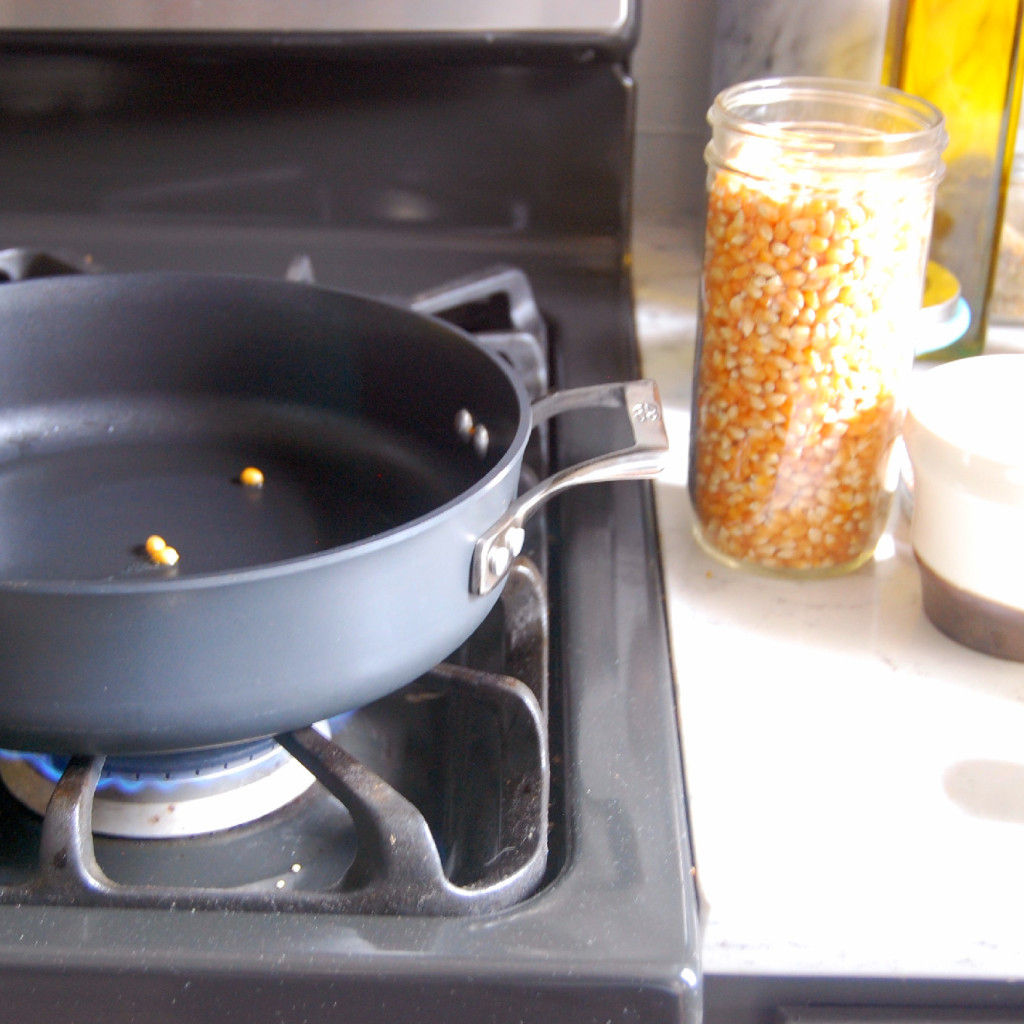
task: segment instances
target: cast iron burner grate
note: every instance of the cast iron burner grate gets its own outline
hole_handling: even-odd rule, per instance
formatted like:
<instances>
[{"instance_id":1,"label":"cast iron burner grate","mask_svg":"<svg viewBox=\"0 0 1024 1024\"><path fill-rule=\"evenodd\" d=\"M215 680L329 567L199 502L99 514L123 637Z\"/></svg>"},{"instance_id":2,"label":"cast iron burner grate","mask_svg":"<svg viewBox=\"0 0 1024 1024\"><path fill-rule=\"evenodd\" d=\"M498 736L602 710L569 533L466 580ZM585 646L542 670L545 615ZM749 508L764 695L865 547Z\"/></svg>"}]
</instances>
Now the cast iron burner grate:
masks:
<instances>
[{"instance_id":1,"label":"cast iron burner grate","mask_svg":"<svg viewBox=\"0 0 1024 1024\"><path fill-rule=\"evenodd\" d=\"M73 756L57 782L34 842L35 865L20 873L9 864L0 864L0 903L56 905L370 914L464 915L488 913L520 902L538 888L546 868L550 776L547 721L548 616L543 581L532 561L519 559L493 614L452 662L440 665L404 689L336 721L331 739L312 726L276 737L278 743L315 778L317 784L287 808L213 838L105 840L110 865L136 856L140 863L180 858L183 851L211 849L221 856L232 835L250 852L284 834L287 847L295 827L318 829L327 805L350 819L323 869L297 861L289 871L269 870L258 880L236 885L175 884L130 871L128 881L115 881L99 862L92 827L94 793L103 772L103 757ZM338 871L338 877L312 889L302 887L307 878L323 874ZM500 647L500 669L489 664Z\"/></svg>"}]
</instances>

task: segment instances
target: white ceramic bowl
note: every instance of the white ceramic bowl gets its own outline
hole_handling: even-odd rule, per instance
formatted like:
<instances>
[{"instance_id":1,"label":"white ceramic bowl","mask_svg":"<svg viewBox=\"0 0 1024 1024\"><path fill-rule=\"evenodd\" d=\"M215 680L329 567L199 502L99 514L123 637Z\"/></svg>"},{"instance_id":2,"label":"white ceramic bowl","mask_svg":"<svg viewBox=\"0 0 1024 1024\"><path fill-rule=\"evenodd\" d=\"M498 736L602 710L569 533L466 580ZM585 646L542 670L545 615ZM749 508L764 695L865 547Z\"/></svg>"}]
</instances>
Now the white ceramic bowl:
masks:
<instances>
[{"instance_id":1,"label":"white ceramic bowl","mask_svg":"<svg viewBox=\"0 0 1024 1024\"><path fill-rule=\"evenodd\" d=\"M914 474L914 506L911 535L922 578L922 597L926 613L939 629L968 646L1001 657L1024 661L1024 354L982 355L943 364L916 375L903 433Z\"/></svg>"}]
</instances>

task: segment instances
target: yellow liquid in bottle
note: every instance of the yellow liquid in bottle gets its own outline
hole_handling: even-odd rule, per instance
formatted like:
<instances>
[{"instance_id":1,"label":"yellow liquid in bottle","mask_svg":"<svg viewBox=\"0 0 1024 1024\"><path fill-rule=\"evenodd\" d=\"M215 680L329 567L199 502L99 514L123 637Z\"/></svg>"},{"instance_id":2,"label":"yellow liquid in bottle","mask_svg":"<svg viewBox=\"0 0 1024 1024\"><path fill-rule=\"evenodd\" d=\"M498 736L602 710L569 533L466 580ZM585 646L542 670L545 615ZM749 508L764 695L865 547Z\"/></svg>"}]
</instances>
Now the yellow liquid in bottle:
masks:
<instances>
[{"instance_id":1,"label":"yellow liquid in bottle","mask_svg":"<svg viewBox=\"0 0 1024 1024\"><path fill-rule=\"evenodd\" d=\"M951 270L960 281L962 293L971 309L972 323L965 337L953 347L935 354L940 358L979 353L984 345L988 301L994 278L1005 194L1016 131L1022 68L1019 58L1022 0L895 0L891 9L884 74L887 83L932 101L944 113L949 141L945 154L946 175L938 190L930 258Z\"/></svg>"}]
</instances>

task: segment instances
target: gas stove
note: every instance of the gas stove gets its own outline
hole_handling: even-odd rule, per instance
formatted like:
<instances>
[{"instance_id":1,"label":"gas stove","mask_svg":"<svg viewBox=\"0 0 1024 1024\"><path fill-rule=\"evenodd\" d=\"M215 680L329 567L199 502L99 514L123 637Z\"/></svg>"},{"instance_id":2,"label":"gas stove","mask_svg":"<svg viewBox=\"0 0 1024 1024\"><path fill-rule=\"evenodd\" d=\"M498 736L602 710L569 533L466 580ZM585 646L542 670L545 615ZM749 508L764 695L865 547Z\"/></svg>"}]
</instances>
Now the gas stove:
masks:
<instances>
[{"instance_id":1,"label":"gas stove","mask_svg":"<svg viewBox=\"0 0 1024 1024\"><path fill-rule=\"evenodd\" d=\"M373 704L287 734L211 751L142 758L5 753L0 761L0 1020L139 1021L365 1021L694 1022L702 1010L696 900L653 504L648 486L629 481L560 495L534 528L499 605L469 641L431 672ZM615 4L583 17L573 4L553 4L541 24L461 28L457 11L424 24L300 25L263 4L257 25L207 7L208 22L139 23L116 3L114 23L88 23L54 3L0 31L0 122L9 172L1 204L7 274L173 269L290 278L382 298L458 323L515 365L532 393L639 377L628 258L633 89L627 70L638 19L632 6ZM528 477L607 449L609 426L588 413L561 418L530 444Z\"/></svg>"}]
</instances>

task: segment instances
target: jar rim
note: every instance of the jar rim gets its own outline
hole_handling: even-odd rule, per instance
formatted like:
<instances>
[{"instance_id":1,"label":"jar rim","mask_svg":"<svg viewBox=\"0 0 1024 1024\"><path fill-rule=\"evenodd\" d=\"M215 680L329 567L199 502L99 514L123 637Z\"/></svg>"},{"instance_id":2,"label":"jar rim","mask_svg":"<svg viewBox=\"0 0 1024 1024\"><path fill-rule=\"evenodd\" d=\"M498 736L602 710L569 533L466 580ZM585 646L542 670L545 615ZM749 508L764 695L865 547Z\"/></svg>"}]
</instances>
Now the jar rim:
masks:
<instances>
[{"instance_id":1,"label":"jar rim","mask_svg":"<svg viewBox=\"0 0 1024 1024\"><path fill-rule=\"evenodd\" d=\"M788 76L742 82L720 91L707 114L713 133L707 161L730 166L735 146L724 140L744 140L750 145L776 147L795 163L825 165L837 171L860 169L865 158L894 170L919 171L925 179L942 175L941 153L947 142L943 113L935 105L918 96L890 86L838 78Z\"/></svg>"}]
</instances>

